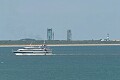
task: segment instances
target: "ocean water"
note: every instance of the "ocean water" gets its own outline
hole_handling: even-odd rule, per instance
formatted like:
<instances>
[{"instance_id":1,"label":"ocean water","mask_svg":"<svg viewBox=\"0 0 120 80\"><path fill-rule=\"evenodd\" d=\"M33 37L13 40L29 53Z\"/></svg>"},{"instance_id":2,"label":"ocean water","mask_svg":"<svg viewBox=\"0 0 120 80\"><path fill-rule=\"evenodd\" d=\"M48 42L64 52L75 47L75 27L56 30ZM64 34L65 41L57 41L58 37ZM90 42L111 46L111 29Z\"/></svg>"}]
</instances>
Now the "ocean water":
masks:
<instances>
[{"instance_id":1,"label":"ocean water","mask_svg":"<svg viewBox=\"0 0 120 80\"><path fill-rule=\"evenodd\" d=\"M53 50L53 54L57 54L56 55L48 56L16 56L12 53L12 49L17 49L21 47L0 47L0 80L120 80L120 46L65 46L59 47L61 46L55 47L56 46L50 48L54 49Z\"/></svg>"}]
</instances>

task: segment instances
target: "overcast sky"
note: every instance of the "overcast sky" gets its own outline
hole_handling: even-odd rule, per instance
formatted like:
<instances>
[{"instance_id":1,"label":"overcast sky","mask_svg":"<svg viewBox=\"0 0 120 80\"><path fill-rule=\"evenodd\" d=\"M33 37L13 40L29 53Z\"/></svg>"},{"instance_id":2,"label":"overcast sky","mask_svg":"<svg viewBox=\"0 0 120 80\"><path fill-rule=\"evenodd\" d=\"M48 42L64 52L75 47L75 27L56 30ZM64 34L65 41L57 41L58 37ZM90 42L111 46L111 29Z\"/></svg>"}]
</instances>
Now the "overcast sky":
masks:
<instances>
[{"instance_id":1,"label":"overcast sky","mask_svg":"<svg viewBox=\"0 0 120 80\"><path fill-rule=\"evenodd\" d=\"M120 39L120 0L0 0L0 40L13 40L25 38L45 39L47 39L47 28L52 28L55 34L55 39L58 40L66 40L66 36L68 28L69 29L71 29L72 33L72 39L75 40L86 40L106 38L106 37L109 32L110 36L110 39Z\"/></svg>"}]
</instances>

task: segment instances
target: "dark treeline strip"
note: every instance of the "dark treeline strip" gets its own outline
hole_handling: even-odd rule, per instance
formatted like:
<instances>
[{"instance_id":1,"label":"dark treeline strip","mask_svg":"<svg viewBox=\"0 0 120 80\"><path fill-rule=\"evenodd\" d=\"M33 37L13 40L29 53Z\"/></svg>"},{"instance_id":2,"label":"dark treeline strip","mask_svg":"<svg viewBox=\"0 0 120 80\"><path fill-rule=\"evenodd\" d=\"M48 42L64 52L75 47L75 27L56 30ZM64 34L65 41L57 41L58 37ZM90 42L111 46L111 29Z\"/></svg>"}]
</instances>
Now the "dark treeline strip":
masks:
<instances>
[{"instance_id":1,"label":"dark treeline strip","mask_svg":"<svg viewBox=\"0 0 120 80\"><path fill-rule=\"evenodd\" d=\"M120 41L107 41L93 40L70 40L72 41L63 40L0 40L0 45L29 45L30 44L35 45L44 44L44 41L45 41L45 44L120 44Z\"/></svg>"}]
</instances>

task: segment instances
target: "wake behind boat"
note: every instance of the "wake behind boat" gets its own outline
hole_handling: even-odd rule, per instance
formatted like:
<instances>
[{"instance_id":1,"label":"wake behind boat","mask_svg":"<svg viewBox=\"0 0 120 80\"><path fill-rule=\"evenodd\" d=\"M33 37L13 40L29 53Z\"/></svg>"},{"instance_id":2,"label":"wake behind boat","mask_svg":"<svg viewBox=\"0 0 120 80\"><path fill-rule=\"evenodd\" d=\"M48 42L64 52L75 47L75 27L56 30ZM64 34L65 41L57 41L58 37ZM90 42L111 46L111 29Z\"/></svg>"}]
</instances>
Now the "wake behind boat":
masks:
<instances>
[{"instance_id":1,"label":"wake behind boat","mask_svg":"<svg viewBox=\"0 0 120 80\"><path fill-rule=\"evenodd\" d=\"M52 55L52 49L50 49L45 45L41 45L43 46L31 46L25 47L21 49L16 50L18 51L13 51L14 54L15 52L15 55Z\"/></svg>"}]
</instances>

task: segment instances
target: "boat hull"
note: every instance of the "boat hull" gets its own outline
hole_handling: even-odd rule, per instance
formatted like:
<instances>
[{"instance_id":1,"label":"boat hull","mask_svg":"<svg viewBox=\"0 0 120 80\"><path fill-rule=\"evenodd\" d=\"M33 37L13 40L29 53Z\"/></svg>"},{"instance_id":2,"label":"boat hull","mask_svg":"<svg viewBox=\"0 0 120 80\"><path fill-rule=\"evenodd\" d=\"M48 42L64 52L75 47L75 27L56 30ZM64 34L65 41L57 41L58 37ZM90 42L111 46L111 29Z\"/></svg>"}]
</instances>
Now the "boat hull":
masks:
<instances>
[{"instance_id":1,"label":"boat hull","mask_svg":"<svg viewBox=\"0 0 120 80\"><path fill-rule=\"evenodd\" d=\"M12 52L16 54L14 55L52 55L52 51L33 51L35 52L31 51L14 51Z\"/></svg>"},{"instance_id":2,"label":"boat hull","mask_svg":"<svg viewBox=\"0 0 120 80\"><path fill-rule=\"evenodd\" d=\"M30 55L28 56L40 55L54 55L51 53L15 53L15 55L19 56Z\"/></svg>"}]
</instances>

